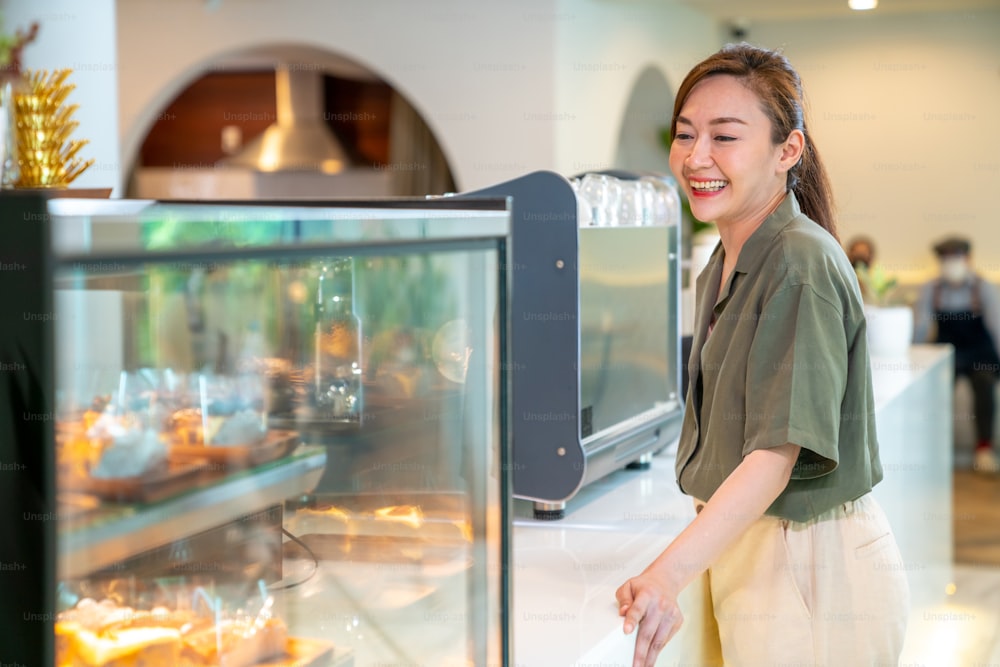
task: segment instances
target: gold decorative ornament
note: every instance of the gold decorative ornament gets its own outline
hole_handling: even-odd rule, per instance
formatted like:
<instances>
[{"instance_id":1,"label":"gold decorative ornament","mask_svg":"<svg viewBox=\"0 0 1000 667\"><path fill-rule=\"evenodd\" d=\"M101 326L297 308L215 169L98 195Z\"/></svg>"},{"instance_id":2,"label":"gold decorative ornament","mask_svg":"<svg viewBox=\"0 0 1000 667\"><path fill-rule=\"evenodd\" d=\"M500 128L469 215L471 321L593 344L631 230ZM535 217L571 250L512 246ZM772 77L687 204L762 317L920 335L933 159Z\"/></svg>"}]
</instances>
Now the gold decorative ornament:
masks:
<instances>
[{"instance_id":1,"label":"gold decorative ornament","mask_svg":"<svg viewBox=\"0 0 1000 667\"><path fill-rule=\"evenodd\" d=\"M22 91L14 94L14 108L16 119L17 158L19 170L15 188L64 188L94 163L94 158L84 161L76 156L80 149L87 144L89 140L69 140L70 136L80 123L71 118L80 105L64 103L76 85L66 83L72 69L26 72L26 83Z\"/></svg>"}]
</instances>

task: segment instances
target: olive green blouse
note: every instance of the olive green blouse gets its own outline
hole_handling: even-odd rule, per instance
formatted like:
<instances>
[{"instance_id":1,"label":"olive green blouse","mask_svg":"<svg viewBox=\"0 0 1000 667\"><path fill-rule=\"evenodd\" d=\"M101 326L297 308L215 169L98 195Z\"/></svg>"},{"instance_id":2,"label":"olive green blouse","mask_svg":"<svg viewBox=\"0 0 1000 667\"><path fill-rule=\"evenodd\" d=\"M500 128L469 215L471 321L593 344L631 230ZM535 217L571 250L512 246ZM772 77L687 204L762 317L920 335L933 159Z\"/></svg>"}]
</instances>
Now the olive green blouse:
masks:
<instances>
[{"instance_id":1,"label":"olive green blouse","mask_svg":"<svg viewBox=\"0 0 1000 667\"><path fill-rule=\"evenodd\" d=\"M682 492L705 501L709 498L749 452L791 443L802 447L789 483L766 513L801 522L870 491L884 476L878 455L871 374L862 301L855 273L835 238L801 212L795 196L791 193L746 241L727 283L719 290L725 250L719 244L697 281L695 326L689 363L689 388L676 462L677 479Z\"/></svg>"}]
</instances>

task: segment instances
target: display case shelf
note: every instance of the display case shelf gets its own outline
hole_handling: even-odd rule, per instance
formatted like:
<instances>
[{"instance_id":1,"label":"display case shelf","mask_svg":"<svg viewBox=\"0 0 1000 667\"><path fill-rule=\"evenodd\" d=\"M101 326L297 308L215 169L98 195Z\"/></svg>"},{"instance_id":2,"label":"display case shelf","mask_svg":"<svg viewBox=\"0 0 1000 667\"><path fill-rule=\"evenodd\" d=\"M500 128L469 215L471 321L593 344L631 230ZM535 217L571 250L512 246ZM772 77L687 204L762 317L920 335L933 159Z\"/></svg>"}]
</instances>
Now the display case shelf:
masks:
<instances>
[{"instance_id":1,"label":"display case shelf","mask_svg":"<svg viewBox=\"0 0 1000 667\"><path fill-rule=\"evenodd\" d=\"M288 457L251 469L227 474L204 486L159 502L146 504L103 505L94 512L61 522L59 534L59 572L66 578L73 579L112 566L128 558L171 542L212 528L282 503L287 499L311 491L322 475L327 459L325 448L305 446Z\"/></svg>"}]
</instances>

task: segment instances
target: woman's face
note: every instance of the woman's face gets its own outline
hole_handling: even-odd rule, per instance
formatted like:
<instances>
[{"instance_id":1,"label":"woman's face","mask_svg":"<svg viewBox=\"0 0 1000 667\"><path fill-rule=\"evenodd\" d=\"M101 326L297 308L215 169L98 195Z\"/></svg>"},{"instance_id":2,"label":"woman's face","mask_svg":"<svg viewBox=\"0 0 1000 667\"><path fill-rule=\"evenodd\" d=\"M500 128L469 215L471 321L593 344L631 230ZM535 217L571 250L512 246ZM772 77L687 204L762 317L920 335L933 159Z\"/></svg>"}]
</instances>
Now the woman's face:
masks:
<instances>
[{"instance_id":1,"label":"woman's face","mask_svg":"<svg viewBox=\"0 0 1000 667\"><path fill-rule=\"evenodd\" d=\"M796 130L783 144L775 145L771 142L771 123L760 107L758 97L731 75L714 75L702 80L691 90L680 111L670 152L670 168L687 195L694 216L699 220L724 225L761 219L772 210L786 190L786 172L797 162L801 152L802 134Z\"/></svg>"}]
</instances>

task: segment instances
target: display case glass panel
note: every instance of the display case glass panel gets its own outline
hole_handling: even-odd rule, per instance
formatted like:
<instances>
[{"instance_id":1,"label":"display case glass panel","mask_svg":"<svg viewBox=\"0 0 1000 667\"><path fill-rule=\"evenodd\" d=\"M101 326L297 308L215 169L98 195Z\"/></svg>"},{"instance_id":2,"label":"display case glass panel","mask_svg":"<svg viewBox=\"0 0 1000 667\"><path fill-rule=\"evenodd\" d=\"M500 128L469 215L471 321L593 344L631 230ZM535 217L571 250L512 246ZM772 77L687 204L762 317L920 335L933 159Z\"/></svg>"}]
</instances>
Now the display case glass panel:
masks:
<instances>
[{"instance_id":1,"label":"display case glass panel","mask_svg":"<svg viewBox=\"0 0 1000 667\"><path fill-rule=\"evenodd\" d=\"M50 199L45 202L51 244L49 281L35 325L51 328L51 466L55 503L54 664L93 665L143 658L146 664L504 665L509 649L502 614L507 593L507 464L504 360L506 356L506 202L427 202L200 204ZM44 367L49 361L27 358L23 362Z\"/></svg>"}]
</instances>

